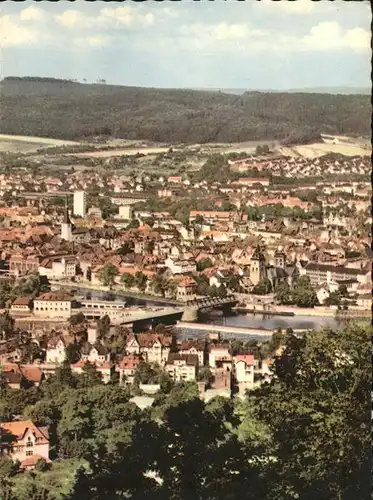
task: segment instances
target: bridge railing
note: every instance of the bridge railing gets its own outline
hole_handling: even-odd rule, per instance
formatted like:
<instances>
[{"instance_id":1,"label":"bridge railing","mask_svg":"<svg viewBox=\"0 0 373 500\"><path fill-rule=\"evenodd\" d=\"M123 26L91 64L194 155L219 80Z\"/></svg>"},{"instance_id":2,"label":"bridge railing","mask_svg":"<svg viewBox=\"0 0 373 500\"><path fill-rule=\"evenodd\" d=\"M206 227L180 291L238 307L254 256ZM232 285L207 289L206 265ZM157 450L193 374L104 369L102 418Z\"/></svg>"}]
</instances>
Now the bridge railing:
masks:
<instances>
[{"instance_id":1,"label":"bridge railing","mask_svg":"<svg viewBox=\"0 0 373 500\"><path fill-rule=\"evenodd\" d=\"M234 302L238 299L233 295L229 295L225 297L207 297L199 299L191 300L186 302L185 305L189 307L197 307L213 305L217 305L229 303Z\"/></svg>"}]
</instances>

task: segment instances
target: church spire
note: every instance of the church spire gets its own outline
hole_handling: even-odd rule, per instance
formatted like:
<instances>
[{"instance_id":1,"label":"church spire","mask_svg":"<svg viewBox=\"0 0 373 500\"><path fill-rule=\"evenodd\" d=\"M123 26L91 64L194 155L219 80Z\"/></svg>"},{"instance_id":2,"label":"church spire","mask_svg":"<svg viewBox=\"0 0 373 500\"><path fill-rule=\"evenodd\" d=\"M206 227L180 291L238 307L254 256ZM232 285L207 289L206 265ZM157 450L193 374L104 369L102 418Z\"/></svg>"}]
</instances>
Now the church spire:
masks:
<instances>
[{"instance_id":1,"label":"church spire","mask_svg":"<svg viewBox=\"0 0 373 500\"><path fill-rule=\"evenodd\" d=\"M71 224L70 217L69 219L68 206L68 198L66 195L65 201L65 205L64 216L63 223L66 224Z\"/></svg>"}]
</instances>

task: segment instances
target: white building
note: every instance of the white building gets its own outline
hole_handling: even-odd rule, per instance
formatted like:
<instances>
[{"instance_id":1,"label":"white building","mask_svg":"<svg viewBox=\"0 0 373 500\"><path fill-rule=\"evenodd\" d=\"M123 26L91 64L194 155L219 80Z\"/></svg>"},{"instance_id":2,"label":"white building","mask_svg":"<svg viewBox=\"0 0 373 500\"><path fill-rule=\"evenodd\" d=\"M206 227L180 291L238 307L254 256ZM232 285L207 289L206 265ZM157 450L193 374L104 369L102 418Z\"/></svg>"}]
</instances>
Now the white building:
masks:
<instances>
[{"instance_id":1,"label":"white building","mask_svg":"<svg viewBox=\"0 0 373 500\"><path fill-rule=\"evenodd\" d=\"M233 358L234 364L234 371L237 383L245 386L245 388L249 388L253 387L254 383L254 379L255 359L253 355L247 354L240 354L242 355L237 355Z\"/></svg>"},{"instance_id":2,"label":"white building","mask_svg":"<svg viewBox=\"0 0 373 500\"><path fill-rule=\"evenodd\" d=\"M75 216L79 216L83 218L85 217L86 213L86 195L85 191L76 191L74 192L73 203L73 213Z\"/></svg>"},{"instance_id":3,"label":"white building","mask_svg":"<svg viewBox=\"0 0 373 500\"><path fill-rule=\"evenodd\" d=\"M182 355L177 353L170 353L166 364L165 369L170 376L175 382L180 381L192 381L196 379L197 372L198 368L198 356L190 354L186 355Z\"/></svg>"},{"instance_id":4,"label":"white building","mask_svg":"<svg viewBox=\"0 0 373 500\"><path fill-rule=\"evenodd\" d=\"M40 264L38 270L40 276L45 276L51 279L70 279L76 275L76 266L75 257L62 257L61 259L45 258Z\"/></svg>"},{"instance_id":5,"label":"white building","mask_svg":"<svg viewBox=\"0 0 373 500\"><path fill-rule=\"evenodd\" d=\"M195 261L184 260L174 259L170 257L169 258L165 260L165 265L171 270L172 274L177 274L192 273L196 271L196 265Z\"/></svg>"},{"instance_id":6,"label":"white building","mask_svg":"<svg viewBox=\"0 0 373 500\"><path fill-rule=\"evenodd\" d=\"M120 206L119 207L119 218L127 220L132 220L133 210L131 205L122 205Z\"/></svg>"},{"instance_id":7,"label":"white building","mask_svg":"<svg viewBox=\"0 0 373 500\"><path fill-rule=\"evenodd\" d=\"M68 318L71 316L72 300L71 298L67 296L57 292L48 292L34 300L34 314L37 316L49 317L58 318Z\"/></svg>"},{"instance_id":8,"label":"white building","mask_svg":"<svg viewBox=\"0 0 373 500\"><path fill-rule=\"evenodd\" d=\"M49 340L48 342L46 354L46 363L52 363L61 364L66 358L66 346L64 340L60 335Z\"/></svg>"}]
</instances>

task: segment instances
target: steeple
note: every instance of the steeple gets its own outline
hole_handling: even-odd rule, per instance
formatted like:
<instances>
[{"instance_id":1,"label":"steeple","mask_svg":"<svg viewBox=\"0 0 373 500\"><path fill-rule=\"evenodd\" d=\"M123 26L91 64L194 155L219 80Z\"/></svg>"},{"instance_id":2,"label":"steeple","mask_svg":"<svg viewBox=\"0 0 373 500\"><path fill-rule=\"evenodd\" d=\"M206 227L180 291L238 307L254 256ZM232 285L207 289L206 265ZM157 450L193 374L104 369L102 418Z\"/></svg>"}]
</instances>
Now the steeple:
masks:
<instances>
[{"instance_id":1,"label":"steeple","mask_svg":"<svg viewBox=\"0 0 373 500\"><path fill-rule=\"evenodd\" d=\"M265 261L265 258L263 254L259 245L257 245L255 249L251 258L251 260L254 260Z\"/></svg>"},{"instance_id":2,"label":"steeple","mask_svg":"<svg viewBox=\"0 0 373 500\"><path fill-rule=\"evenodd\" d=\"M66 224L71 224L70 217L69 219L68 206L68 198L66 195L65 201L65 205L64 216L63 223Z\"/></svg>"},{"instance_id":3,"label":"steeple","mask_svg":"<svg viewBox=\"0 0 373 500\"><path fill-rule=\"evenodd\" d=\"M69 216L67 202L68 200L66 196L65 207L63 222L61 224L61 239L65 240L66 241L72 241L72 224Z\"/></svg>"}]
</instances>

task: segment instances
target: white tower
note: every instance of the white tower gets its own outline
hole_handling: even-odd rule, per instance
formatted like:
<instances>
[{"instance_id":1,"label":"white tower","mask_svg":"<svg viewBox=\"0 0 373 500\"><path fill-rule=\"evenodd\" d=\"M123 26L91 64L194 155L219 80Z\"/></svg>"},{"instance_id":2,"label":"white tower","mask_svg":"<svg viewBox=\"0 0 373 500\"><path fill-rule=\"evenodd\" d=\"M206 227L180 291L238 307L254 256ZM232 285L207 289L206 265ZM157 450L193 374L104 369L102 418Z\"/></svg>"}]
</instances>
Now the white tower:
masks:
<instances>
[{"instance_id":1,"label":"white tower","mask_svg":"<svg viewBox=\"0 0 373 500\"><path fill-rule=\"evenodd\" d=\"M64 217L63 221L61 225L61 239L68 241L72 241L72 224L70 220L68 211L67 202L67 198L65 208Z\"/></svg>"},{"instance_id":2,"label":"white tower","mask_svg":"<svg viewBox=\"0 0 373 500\"><path fill-rule=\"evenodd\" d=\"M86 214L86 195L85 191L75 191L74 193L73 206L73 214L80 217L84 218Z\"/></svg>"}]
</instances>

